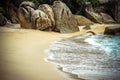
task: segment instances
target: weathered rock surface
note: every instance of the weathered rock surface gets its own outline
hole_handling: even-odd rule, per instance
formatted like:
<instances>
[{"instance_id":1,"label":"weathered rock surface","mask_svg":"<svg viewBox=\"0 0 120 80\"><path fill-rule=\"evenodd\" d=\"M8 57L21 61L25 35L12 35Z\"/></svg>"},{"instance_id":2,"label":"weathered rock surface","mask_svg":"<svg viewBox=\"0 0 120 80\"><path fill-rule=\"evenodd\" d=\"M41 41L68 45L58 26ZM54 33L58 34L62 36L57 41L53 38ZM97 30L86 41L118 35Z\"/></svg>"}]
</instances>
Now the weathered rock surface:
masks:
<instances>
[{"instance_id":1,"label":"weathered rock surface","mask_svg":"<svg viewBox=\"0 0 120 80\"><path fill-rule=\"evenodd\" d=\"M54 14L53 10L51 6L47 4L41 4L43 5L39 5L38 9L42 11L47 14L49 19L51 20L51 25L52 23L51 27L51 30L54 30L55 28L55 23Z\"/></svg>"},{"instance_id":2,"label":"weathered rock surface","mask_svg":"<svg viewBox=\"0 0 120 80\"><path fill-rule=\"evenodd\" d=\"M78 27L79 26L90 25L94 24L94 22L93 22L88 19L84 17L79 15L75 15L75 18L77 22Z\"/></svg>"},{"instance_id":3,"label":"weathered rock surface","mask_svg":"<svg viewBox=\"0 0 120 80\"><path fill-rule=\"evenodd\" d=\"M1 14L3 13L0 13L0 26L4 26L7 22L6 18Z\"/></svg>"},{"instance_id":4,"label":"weathered rock surface","mask_svg":"<svg viewBox=\"0 0 120 80\"><path fill-rule=\"evenodd\" d=\"M36 29L43 30L47 30L51 28L52 24L51 25L51 20L49 18L47 14L40 10L35 10L32 15L32 26Z\"/></svg>"},{"instance_id":5,"label":"weathered rock surface","mask_svg":"<svg viewBox=\"0 0 120 80\"><path fill-rule=\"evenodd\" d=\"M102 15L103 23L116 23L114 19L113 21L113 18L109 15L105 13L100 13L101 17Z\"/></svg>"},{"instance_id":6,"label":"weathered rock surface","mask_svg":"<svg viewBox=\"0 0 120 80\"><path fill-rule=\"evenodd\" d=\"M109 35L113 35L120 34L120 26L109 26L111 27L106 27L104 33L105 34Z\"/></svg>"},{"instance_id":7,"label":"weathered rock surface","mask_svg":"<svg viewBox=\"0 0 120 80\"><path fill-rule=\"evenodd\" d=\"M19 22L22 28L29 29L34 28L32 26L31 17L35 9L35 7L34 3L27 1L25 1L21 3L18 11Z\"/></svg>"},{"instance_id":8,"label":"weathered rock surface","mask_svg":"<svg viewBox=\"0 0 120 80\"><path fill-rule=\"evenodd\" d=\"M66 6L67 5L60 1L55 1L52 7L53 7L53 12L54 10L55 17L56 31L60 31L62 33L69 33L79 31L79 29L77 25L77 22L74 16L71 12L70 9Z\"/></svg>"},{"instance_id":9,"label":"weathered rock surface","mask_svg":"<svg viewBox=\"0 0 120 80\"><path fill-rule=\"evenodd\" d=\"M19 23L18 14L18 8L16 7L12 4L10 4L7 8L7 13L9 16L12 23Z\"/></svg>"},{"instance_id":10,"label":"weathered rock surface","mask_svg":"<svg viewBox=\"0 0 120 80\"><path fill-rule=\"evenodd\" d=\"M106 12L110 15L111 15L114 20L119 23L120 23L120 0L107 0L103 1L103 0L102 1L100 0L100 4L101 3L103 8L105 11Z\"/></svg>"},{"instance_id":11,"label":"weathered rock surface","mask_svg":"<svg viewBox=\"0 0 120 80\"><path fill-rule=\"evenodd\" d=\"M86 17L92 21L96 23L102 23L102 18L99 14L95 12L93 8L91 3L86 3L85 14L86 12Z\"/></svg>"},{"instance_id":12,"label":"weathered rock surface","mask_svg":"<svg viewBox=\"0 0 120 80\"><path fill-rule=\"evenodd\" d=\"M120 0L116 0L115 4L116 2L115 9L115 18L118 23L120 23Z\"/></svg>"},{"instance_id":13,"label":"weathered rock surface","mask_svg":"<svg viewBox=\"0 0 120 80\"><path fill-rule=\"evenodd\" d=\"M105 24L112 23L116 23L114 19L109 15L107 13L99 12L95 12L93 8L91 3L87 3L89 4L86 4L86 9L85 10L87 18L96 23L107 23Z\"/></svg>"}]
</instances>

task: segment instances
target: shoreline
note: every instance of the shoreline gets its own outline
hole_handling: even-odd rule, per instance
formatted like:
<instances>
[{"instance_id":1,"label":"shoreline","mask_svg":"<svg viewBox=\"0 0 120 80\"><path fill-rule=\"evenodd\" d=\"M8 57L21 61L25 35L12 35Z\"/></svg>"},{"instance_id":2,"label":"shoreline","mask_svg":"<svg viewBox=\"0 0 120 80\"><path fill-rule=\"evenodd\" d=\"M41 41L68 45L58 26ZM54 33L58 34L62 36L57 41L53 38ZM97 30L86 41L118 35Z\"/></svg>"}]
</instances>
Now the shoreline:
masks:
<instances>
[{"instance_id":1,"label":"shoreline","mask_svg":"<svg viewBox=\"0 0 120 80\"><path fill-rule=\"evenodd\" d=\"M11 26L16 26L19 28L19 25L17 24L14 25L8 25L6 26L10 28L5 28L7 27L0 28L0 50L1 48L0 52L1 56L0 57L2 59L0 62L0 63L2 66L0 74L0 79L5 80L70 80L70 78L75 79L79 79L76 75L64 72L63 70L62 72L62 68L58 68L57 65L53 64L48 61L43 60L49 56L45 51L45 50L50 48L51 43L61 38L66 38L85 34L89 31L93 31L96 33L103 33L104 30L106 25L102 24L95 25L91 25L92 29L88 30L81 30L78 32L66 34L62 34L54 32L47 32L36 30L24 29L12 29ZM97 29L96 27L97 25Z\"/></svg>"}]
</instances>

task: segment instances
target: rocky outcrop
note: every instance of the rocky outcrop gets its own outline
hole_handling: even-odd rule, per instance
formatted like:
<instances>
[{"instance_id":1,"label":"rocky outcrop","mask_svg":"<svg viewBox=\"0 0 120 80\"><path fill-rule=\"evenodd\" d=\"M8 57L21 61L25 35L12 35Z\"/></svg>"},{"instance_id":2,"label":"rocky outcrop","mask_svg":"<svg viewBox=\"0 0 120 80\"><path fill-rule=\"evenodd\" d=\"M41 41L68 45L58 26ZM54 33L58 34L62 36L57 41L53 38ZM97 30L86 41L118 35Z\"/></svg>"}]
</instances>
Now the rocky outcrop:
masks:
<instances>
[{"instance_id":1,"label":"rocky outcrop","mask_svg":"<svg viewBox=\"0 0 120 80\"><path fill-rule=\"evenodd\" d=\"M107 0L103 1L105 0L100 0L101 5L102 3L101 7L103 8L104 12L105 12L111 16L116 22L120 23L120 0Z\"/></svg>"},{"instance_id":2,"label":"rocky outcrop","mask_svg":"<svg viewBox=\"0 0 120 80\"><path fill-rule=\"evenodd\" d=\"M4 26L7 22L7 20L2 14L1 12L0 15L0 26Z\"/></svg>"},{"instance_id":3,"label":"rocky outcrop","mask_svg":"<svg viewBox=\"0 0 120 80\"><path fill-rule=\"evenodd\" d=\"M55 23L54 14L53 10L51 6L47 4L41 4L43 5L39 5L38 9L42 11L47 14L49 19L51 20L51 25L52 23L51 27L51 30L54 30L55 28Z\"/></svg>"},{"instance_id":4,"label":"rocky outcrop","mask_svg":"<svg viewBox=\"0 0 120 80\"><path fill-rule=\"evenodd\" d=\"M119 24L120 22L120 0L114 0L116 1L115 4L116 2L115 9L115 19Z\"/></svg>"},{"instance_id":5,"label":"rocky outcrop","mask_svg":"<svg viewBox=\"0 0 120 80\"><path fill-rule=\"evenodd\" d=\"M29 29L34 28L32 26L31 17L35 9L35 4L31 2L27 1L25 1L20 4L18 12L19 22L22 28Z\"/></svg>"},{"instance_id":6,"label":"rocky outcrop","mask_svg":"<svg viewBox=\"0 0 120 80\"><path fill-rule=\"evenodd\" d=\"M87 2L89 3L86 3L85 14L86 12L86 17L92 21L96 23L102 23L102 18L99 14L95 12L93 8L91 3Z\"/></svg>"},{"instance_id":7,"label":"rocky outcrop","mask_svg":"<svg viewBox=\"0 0 120 80\"><path fill-rule=\"evenodd\" d=\"M109 26L111 27L106 27L104 33L104 34L111 35L115 35L120 34L120 26Z\"/></svg>"},{"instance_id":8,"label":"rocky outcrop","mask_svg":"<svg viewBox=\"0 0 120 80\"><path fill-rule=\"evenodd\" d=\"M90 25L94 24L94 22L93 22L88 19L84 17L79 15L75 15L75 18L77 22L78 27L79 26Z\"/></svg>"},{"instance_id":9,"label":"rocky outcrop","mask_svg":"<svg viewBox=\"0 0 120 80\"><path fill-rule=\"evenodd\" d=\"M51 29L52 23L51 25L51 20L49 18L47 14L40 10L35 10L32 15L32 26L36 29L42 30L42 31Z\"/></svg>"},{"instance_id":10,"label":"rocky outcrop","mask_svg":"<svg viewBox=\"0 0 120 80\"><path fill-rule=\"evenodd\" d=\"M100 15L102 16L103 22L104 23L108 24L109 23L116 23L114 19L113 21L113 18L109 15L105 13L102 13L101 11Z\"/></svg>"},{"instance_id":11,"label":"rocky outcrop","mask_svg":"<svg viewBox=\"0 0 120 80\"><path fill-rule=\"evenodd\" d=\"M116 23L114 19L112 17L106 13L100 12L101 11L95 12L94 10L91 3L87 3L89 4L86 4L86 9L85 10L87 18L96 23L104 23L108 24L109 23Z\"/></svg>"},{"instance_id":12,"label":"rocky outcrop","mask_svg":"<svg viewBox=\"0 0 120 80\"><path fill-rule=\"evenodd\" d=\"M56 1L54 2L52 8L53 6L54 16L55 14L55 19L56 29L54 30L59 31L62 33L69 33L79 31L79 29L77 25L77 22L74 16L71 12L70 9L66 6L67 5L60 1Z\"/></svg>"},{"instance_id":13,"label":"rocky outcrop","mask_svg":"<svg viewBox=\"0 0 120 80\"><path fill-rule=\"evenodd\" d=\"M14 23L19 23L18 14L18 8L12 4L9 4L7 8L7 13L9 16L11 22Z\"/></svg>"}]
</instances>

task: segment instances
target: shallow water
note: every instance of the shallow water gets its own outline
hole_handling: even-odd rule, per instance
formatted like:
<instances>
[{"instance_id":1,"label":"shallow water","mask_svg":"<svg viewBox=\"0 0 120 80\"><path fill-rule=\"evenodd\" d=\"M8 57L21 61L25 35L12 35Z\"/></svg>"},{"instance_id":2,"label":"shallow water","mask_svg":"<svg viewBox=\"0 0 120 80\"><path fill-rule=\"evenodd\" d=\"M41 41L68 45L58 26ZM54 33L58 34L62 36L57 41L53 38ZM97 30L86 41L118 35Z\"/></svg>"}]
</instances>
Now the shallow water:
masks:
<instances>
[{"instance_id":1,"label":"shallow water","mask_svg":"<svg viewBox=\"0 0 120 80\"><path fill-rule=\"evenodd\" d=\"M50 56L46 60L54 63L58 65L63 68L63 71L78 75L79 78L90 80L120 80L120 45L120 36L96 35L94 36L77 36L69 38L63 39L56 41L52 44L50 49L47 50L47 52Z\"/></svg>"}]
</instances>

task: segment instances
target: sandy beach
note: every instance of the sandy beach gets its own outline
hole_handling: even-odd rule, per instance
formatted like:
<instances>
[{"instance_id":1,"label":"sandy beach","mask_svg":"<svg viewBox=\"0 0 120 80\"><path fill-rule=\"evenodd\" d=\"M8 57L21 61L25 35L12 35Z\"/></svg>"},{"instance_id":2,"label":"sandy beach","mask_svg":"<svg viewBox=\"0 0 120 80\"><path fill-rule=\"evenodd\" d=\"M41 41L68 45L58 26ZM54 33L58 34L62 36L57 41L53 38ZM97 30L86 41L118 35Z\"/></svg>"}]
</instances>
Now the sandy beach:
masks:
<instances>
[{"instance_id":1,"label":"sandy beach","mask_svg":"<svg viewBox=\"0 0 120 80\"><path fill-rule=\"evenodd\" d=\"M31 30L25 30L9 29L8 27L8 29L0 31L0 80L67 80L64 76L64 74L55 68L56 67L52 64L44 61L44 57L45 59L47 56L46 52L45 54L44 51L45 49L49 48L50 43L60 37L61 36L57 33L50 32L46 32Z\"/></svg>"},{"instance_id":2,"label":"sandy beach","mask_svg":"<svg viewBox=\"0 0 120 80\"><path fill-rule=\"evenodd\" d=\"M44 62L46 61L44 59L48 56L45 52L46 49L48 49L51 43L56 40L63 37L69 37L86 33L87 31L82 30L82 31L74 33L67 34L63 34L52 32L45 32L37 30L33 30L17 29L5 28L1 28L0 31L0 80L70 80L68 76L64 73L56 68L57 65L54 65L48 62ZM94 33L100 33L104 31L104 27L100 27L98 28L93 28L92 30L97 32Z\"/></svg>"}]
</instances>

